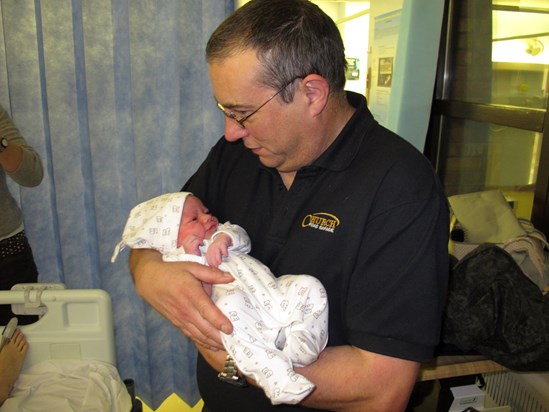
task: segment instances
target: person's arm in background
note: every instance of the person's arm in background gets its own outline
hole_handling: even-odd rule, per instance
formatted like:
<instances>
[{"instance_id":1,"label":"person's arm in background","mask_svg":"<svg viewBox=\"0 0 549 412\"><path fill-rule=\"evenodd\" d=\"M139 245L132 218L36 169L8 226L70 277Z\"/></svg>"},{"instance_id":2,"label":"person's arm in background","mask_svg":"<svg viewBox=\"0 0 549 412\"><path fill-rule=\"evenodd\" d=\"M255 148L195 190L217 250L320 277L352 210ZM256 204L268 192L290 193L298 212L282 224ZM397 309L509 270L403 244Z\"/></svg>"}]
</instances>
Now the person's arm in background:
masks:
<instances>
[{"instance_id":1,"label":"person's arm in background","mask_svg":"<svg viewBox=\"0 0 549 412\"><path fill-rule=\"evenodd\" d=\"M0 165L9 176L17 183L22 186L29 187L33 187L39 185L43 178L43 168L42 163L38 154L25 140L13 122L4 108L0 105L0 138L6 138L8 142L7 148L0 153Z\"/></svg>"}]
</instances>

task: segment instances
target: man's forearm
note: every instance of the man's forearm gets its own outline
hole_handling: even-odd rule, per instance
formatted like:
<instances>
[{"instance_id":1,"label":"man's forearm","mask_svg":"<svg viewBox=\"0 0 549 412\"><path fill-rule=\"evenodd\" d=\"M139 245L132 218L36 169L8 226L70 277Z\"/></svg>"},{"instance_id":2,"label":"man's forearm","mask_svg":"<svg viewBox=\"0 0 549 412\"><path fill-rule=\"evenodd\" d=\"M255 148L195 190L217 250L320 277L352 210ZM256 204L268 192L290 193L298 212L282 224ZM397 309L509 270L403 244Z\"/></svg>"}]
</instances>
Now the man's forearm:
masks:
<instances>
[{"instance_id":1,"label":"man's forearm","mask_svg":"<svg viewBox=\"0 0 549 412\"><path fill-rule=\"evenodd\" d=\"M225 361L227 354L227 352L223 350L213 351L201 345L195 344L197 349L212 368L218 372L221 372L223 369Z\"/></svg>"},{"instance_id":2,"label":"man's forearm","mask_svg":"<svg viewBox=\"0 0 549 412\"><path fill-rule=\"evenodd\" d=\"M380 411L389 412L403 411L406 407L417 376L419 363L384 356L367 352L351 346L327 347L316 362L304 368L296 368L297 371L305 376L315 383L316 389L300 404L317 409L346 412ZM212 351L197 345L199 351L212 368L218 372L222 370L226 355L225 351Z\"/></svg>"},{"instance_id":3,"label":"man's forearm","mask_svg":"<svg viewBox=\"0 0 549 412\"><path fill-rule=\"evenodd\" d=\"M419 367L419 363L367 352L352 346L326 347L317 361L306 367L295 369L316 384L315 390L301 403L305 406L321 409L350 412L372 411L388 411L393 412L405 409L411 392L415 383Z\"/></svg>"},{"instance_id":4,"label":"man's forearm","mask_svg":"<svg viewBox=\"0 0 549 412\"><path fill-rule=\"evenodd\" d=\"M142 274L142 267L146 262L148 260L152 260L161 261L161 254L155 250L149 249L132 249L130 253L129 264L130 271L135 283L138 277Z\"/></svg>"}]
</instances>

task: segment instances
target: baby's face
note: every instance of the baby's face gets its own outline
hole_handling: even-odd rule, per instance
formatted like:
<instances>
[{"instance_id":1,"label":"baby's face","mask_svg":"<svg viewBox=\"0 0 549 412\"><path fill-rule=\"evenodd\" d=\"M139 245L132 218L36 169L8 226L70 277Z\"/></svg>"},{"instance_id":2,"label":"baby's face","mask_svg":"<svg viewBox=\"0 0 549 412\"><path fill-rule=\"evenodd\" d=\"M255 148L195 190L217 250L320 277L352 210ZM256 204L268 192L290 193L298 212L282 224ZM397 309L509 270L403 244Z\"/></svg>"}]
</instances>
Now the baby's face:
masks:
<instances>
[{"instance_id":1,"label":"baby's face","mask_svg":"<svg viewBox=\"0 0 549 412\"><path fill-rule=\"evenodd\" d=\"M203 204L200 199L190 194L186 199L181 219L178 236L178 247L183 246L186 253L200 255L199 248L203 243L204 239L210 239L213 234L216 230L218 225L218 219L212 215L209 211Z\"/></svg>"}]
</instances>

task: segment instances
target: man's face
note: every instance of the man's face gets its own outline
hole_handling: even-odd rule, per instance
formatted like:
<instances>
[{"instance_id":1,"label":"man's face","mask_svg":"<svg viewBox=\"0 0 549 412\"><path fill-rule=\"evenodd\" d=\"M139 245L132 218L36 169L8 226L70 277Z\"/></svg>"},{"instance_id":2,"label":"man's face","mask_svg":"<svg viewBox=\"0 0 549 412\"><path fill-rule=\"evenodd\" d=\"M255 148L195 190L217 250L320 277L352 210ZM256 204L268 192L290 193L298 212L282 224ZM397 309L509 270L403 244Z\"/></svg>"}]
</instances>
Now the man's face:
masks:
<instances>
[{"instance_id":1,"label":"man's face","mask_svg":"<svg viewBox=\"0 0 549 412\"><path fill-rule=\"evenodd\" d=\"M224 107L226 113L234 113L238 119L253 112L259 107L266 102L264 106L241 125L233 119L226 118L225 125L225 138L230 142L242 139L245 146L253 152L265 166L275 168L280 172L294 172L311 161L305 157L308 153L307 140L303 138L303 106L305 102L303 94L298 89L293 102L286 104L281 101L278 96L267 102L278 91L259 84L257 80L259 75L260 65L254 51L247 51L231 57L215 60L210 65L210 76L216 101ZM299 78L294 84L298 87Z\"/></svg>"},{"instance_id":2,"label":"man's face","mask_svg":"<svg viewBox=\"0 0 549 412\"><path fill-rule=\"evenodd\" d=\"M189 195L185 201L184 207L179 228L177 247L183 246L185 252L197 255L200 254L198 249L203 243L204 239L210 239L213 234L216 230L218 225L218 219L212 215L199 199L195 196Z\"/></svg>"}]
</instances>

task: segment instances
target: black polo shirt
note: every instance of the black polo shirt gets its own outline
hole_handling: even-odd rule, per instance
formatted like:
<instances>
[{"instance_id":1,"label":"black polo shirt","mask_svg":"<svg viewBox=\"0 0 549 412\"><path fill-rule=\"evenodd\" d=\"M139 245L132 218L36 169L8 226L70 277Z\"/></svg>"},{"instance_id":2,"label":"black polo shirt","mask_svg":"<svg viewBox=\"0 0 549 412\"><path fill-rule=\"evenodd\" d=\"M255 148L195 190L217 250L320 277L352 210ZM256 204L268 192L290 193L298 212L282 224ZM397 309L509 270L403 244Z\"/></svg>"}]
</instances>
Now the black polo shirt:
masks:
<instances>
[{"instance_id":1,"label":"black polo shirt","mask_svg":"<svg viewBox=\"0 0 549 412\"><path fill-rule=\"evenodd\" d=\"M438 341L441 315L446 291L448 271L448 210L445 198L430 162L410 144L378 124L371 115L362 96L348 92L348 98L357 111L328 150L313 164L299 170L290 189L286 190L276 170L266 168L241 142L229 143L222 139L213 147L204 163L184 187L198 196L221 221L228 220L243 227L251 237L252 255L271 268L275 275L307 273L316 277L326 286L329 302L329 346L353 345L368 351L415 361L429 360ZM267 411L272 406L260 390L235 388L218 381L216 372L199 355L198 366L199 389L206 404L212 411ZM287 410L279 406L272 410Z\"/></svg>"}]
</instances>

